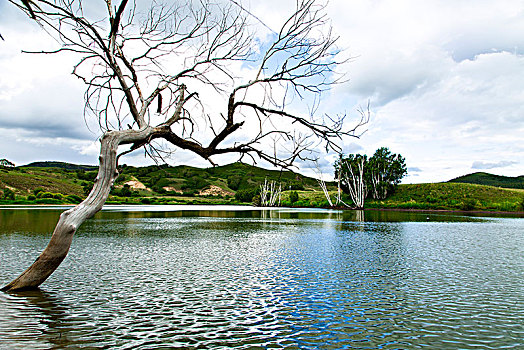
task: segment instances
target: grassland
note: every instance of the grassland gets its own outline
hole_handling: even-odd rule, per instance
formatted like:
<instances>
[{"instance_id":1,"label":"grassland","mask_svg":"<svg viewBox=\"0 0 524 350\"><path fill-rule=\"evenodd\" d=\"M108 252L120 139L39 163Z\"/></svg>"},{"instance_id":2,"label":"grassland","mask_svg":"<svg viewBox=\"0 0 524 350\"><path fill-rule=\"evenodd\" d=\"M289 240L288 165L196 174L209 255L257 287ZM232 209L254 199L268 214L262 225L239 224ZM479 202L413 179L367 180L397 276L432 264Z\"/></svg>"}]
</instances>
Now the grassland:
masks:
<instances>
[{"instance_id":1,"label":"grassland","mask_svg":"<svg viewBox=\"0 0 524 350\"><path fill-rule=\"evenodd\" d=\"M107 204L250 204L264 180L280 182L283 190L280 205L285 206L310 207L329 207L328 203L316 180L297 173L264 169L240 163L234 163L224 166L204 169L188 166L171 167L167 166L133 167L124 165L120 169L120 175L108 199ZM400 185L395 192L385 200L366 200L365 208L440 210L502 211L507 212L524 211L524 189L511 189L465 183L450 183L419 184ZM0 199L0 204L72 204L79 203L89 191L97 174L95 167L55 163L37 163L30 166L0 169L0 198L4 197L4 192L12 191L15 199ZM334 184L328 184L333 200L336 194ZM294 191L298 196L292 202L290 196ZM345 195L343 201L350 204L351 200Z\"/></svg>"},{"instance_id":2,"label":"grassland","mask_svg":"<svg viewBox=\"0 0 524 350\"><path fill-rule=\"evenodd\" d=\"M509 189L490 186L462 183L428 183L426 184L419 184L399 185L394 194L382 201L370 200L366 202L366 207L371 208L423 209L449 210L504 211L524 211L524 190L518 189Z\"/></svg>"}]
</instances>

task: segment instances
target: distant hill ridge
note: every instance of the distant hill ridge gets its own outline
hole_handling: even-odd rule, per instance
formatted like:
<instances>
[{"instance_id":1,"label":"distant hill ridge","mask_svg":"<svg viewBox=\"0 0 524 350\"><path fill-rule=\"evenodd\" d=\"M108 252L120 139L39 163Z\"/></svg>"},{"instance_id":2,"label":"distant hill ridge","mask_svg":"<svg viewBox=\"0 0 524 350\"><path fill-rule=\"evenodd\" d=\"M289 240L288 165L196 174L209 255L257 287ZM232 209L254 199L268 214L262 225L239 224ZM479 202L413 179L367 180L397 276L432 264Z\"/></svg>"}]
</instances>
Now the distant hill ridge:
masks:
<instances>
[{"instance_id":1,"label":"distant hill ridge","mask_svg":"<svg viewBox=\"0 0 524 350\"><path fill-rule=\"evenodd\" d=\"M124 164L118 165L125 168L142 169L142 171L148 173L157 171L160 169L169 169L176 172L187 170L192 170L202 172L214 173L219 175L230 175L234 174L241 175L248 173L251 175L255 174L262 178L269 176L270 179L277 179L282 178L290 180L298 180L307 179L316 184L316 179L288 170L267 169L244 163L237 162L214 167L202 168L187 165L182 165L170 166L166 164L158 165L141 166L135 167ZM77 164L57 161L39 161L30 163L18 167L23 168L56 168L68 170L98 171L98 166Z\"/></svg>"},{"instance_id":2,"label":"distant hill ridge","mask_svg":"<svg viewBox=\"0 0 524 350\"><path fill-rule=\"evenodd\" d=\"M483 172L478 172L466 175L447 181L453 183L464 183L475 184L498 187L505 188L524 189L524 175L515 177L500 176Z\"/></svg>"},{"instance_id":3,"label":"distant hill ridge","mask_svg":"<svg viewBox=\"0 0 524 350\"><path fill-rule=\"evenodd\" d=\"M88 171L97 170L99 166L89 165L82 165L63 162L55 161L41 161L37 162L33 162L23 166L21 167L30 167L49 168L53 167L54 168L60 168L68 170L83 170Z\"/></svg>"},{"instance_id":4,"label":"distant hill ridge","mask_svg":"<svg viewBox=\"0 0 524 350\"><path fill-rule=\"evenodd\" d=\"M290 179L302 180L305 178L313 182L312 179L297 173L285 171L273 170L265 169L241 163L233 163L227 165L215 167L216 168L201 169L183 165L171 167L165 165L159 166L152 166L136 167L136 169L146 169L150 171L161 168L181 169L186 168L201 171L213 172L220 176L221 175L225 178L229 175L234 174L243 175L246 173L255 173L262 178L269 175L270 178L277 178L282 177ZM491 174L483 172L477 172L455 178L446 182L451 183L466 183L513 189L524 189L524 175L515 177L510 177ZM59 168L71 171L81 170L86 171L94 171L98 169L98 166L92 165L86 165L55 161L40 161L27 164L21 167Z\"/></svg>"}]
</instances>

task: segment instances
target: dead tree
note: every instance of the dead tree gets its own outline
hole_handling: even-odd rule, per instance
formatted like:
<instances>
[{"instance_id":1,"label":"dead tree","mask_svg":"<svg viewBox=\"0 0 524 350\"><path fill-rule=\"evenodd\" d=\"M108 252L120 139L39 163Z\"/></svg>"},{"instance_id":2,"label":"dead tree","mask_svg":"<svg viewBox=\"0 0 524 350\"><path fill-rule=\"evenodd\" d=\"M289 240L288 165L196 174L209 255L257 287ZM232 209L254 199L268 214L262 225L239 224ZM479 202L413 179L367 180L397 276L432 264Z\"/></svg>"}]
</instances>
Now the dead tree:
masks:
<instances>
[{"instance_id":1,"label":"dead tree","mask_svg":"<svg viewBox=\"0 0 524 350\"><path fill-rule=\"evenodd\" d=\"M346 207L350 207L349 205L345 203L342 199L342 195L341 180L342 173L337 174L339 175L337 179L336 178L337 184L337 190L336 205L341 205L341 204Z\"/></svg>"},{"instance_id":2,"label":"dead tree","mask_svg":"<svg viewBox=\"0 0 524 350\"><path fill-rule=\"evenodd\" d=\"M318 164L318 162L315 162L316 171L317 175L318 176L317 181L319 184L330 207L333 207L334 205L332 201L331 196L328 191L327 186L323 178L322 170L320 168Z\"/></svg>"},{"instance_id":3,"label":"dead tree","mask_svg":"<svg viewBox=\"0 0 524 350\"><path fill-rule=\"evenodd\" d=\"M265 207L280 206L281 198L281 194L282 190L281 183L279 183L277 188L277 181L270 181L268 182L266 177L264 184L260 184L260 192L261 206Z\"/></svg>"},{"instance_id":4,"label":"dead tree","mask_svg":"<svg viewBox=\"0 0 524 350\"><path fill-rule=\"evenodd\" d=\"M270 33L271 42L265 42L255 36L256 18L233 2L207 0L170 2L163 4L153 0L146 9L142 2L127 1L35 0L27 7L28 1L8 1L36 21L62 45L54 51L41 53L73 52L80 57L72 73L86 84L84 117L97 117L101 129L99 171L93 189L82 203L62 213L48 245L33 264L16 279L4 287L4 291L37 288L60 264L68 252L74 234L82 223L101 209L118 174L117 165L120 156L142 148L151 156L161 156L167 145L190 151L214 164L215 157L226 154L237 154L240 159L260 160L285 168L290 167L295 160L313 158L310 151L321 146L326 150L340 151L338 143L343 136L355 136L355 129L363 123L357 121L353 127L344 126L344 115L333 117L318 113L321 94L340 79L335 70L338 65L336 39L332 34L323 7L314 0L297 0L296 9L276 32ZM301 115L296 107L301 107L314 100L314 104Z\"/></svg>"},{"instance_id":5,"label":"dead tree","mask_svg":"<svg viewBox=\"0 0 524 350\"><path fill-rule=\"evenodd\" d=\"M337 169L336 174L339 178L339 186L343 185L347 190L355 206L355 209L364 209L364 203L368 190L365 182L364 171L366 166L367 158L365 155L354 155L352 154L345 158L341 156L336 165Z\"/></svg>"}]
</instances>

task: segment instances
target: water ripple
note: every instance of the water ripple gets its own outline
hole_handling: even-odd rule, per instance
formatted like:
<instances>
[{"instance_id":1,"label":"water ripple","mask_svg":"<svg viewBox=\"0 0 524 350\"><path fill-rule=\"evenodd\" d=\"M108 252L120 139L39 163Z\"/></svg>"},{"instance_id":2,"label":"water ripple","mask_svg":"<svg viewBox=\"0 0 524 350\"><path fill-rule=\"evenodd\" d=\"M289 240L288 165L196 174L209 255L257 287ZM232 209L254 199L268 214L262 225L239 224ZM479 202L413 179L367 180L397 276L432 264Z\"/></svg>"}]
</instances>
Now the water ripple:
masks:
<instances>
[{"instance_id":1,"label":"water ripple","mask_svg":"<svg viewBox=\"0 0 524 350\"><path fill-rule=\"evenodd\" d=\"M274 348L303 349L398 349L428 348L497 349L522 347L524 336L524 241L522 220L501 219L484 222L373 222L359 223L332 218L299 220L292 218L268 219L247 216L222 218L213 216L155 217L145 213L106 213L82 227L66 260L41 291L0 295L0 348L18 349L89 348L149 349L167 348L200 349L259 349ZM39 250L46 238L39 235L11 233L0 235L1 265L0 282L5 283L15 271Z\"/></svg>"}]
</instances>

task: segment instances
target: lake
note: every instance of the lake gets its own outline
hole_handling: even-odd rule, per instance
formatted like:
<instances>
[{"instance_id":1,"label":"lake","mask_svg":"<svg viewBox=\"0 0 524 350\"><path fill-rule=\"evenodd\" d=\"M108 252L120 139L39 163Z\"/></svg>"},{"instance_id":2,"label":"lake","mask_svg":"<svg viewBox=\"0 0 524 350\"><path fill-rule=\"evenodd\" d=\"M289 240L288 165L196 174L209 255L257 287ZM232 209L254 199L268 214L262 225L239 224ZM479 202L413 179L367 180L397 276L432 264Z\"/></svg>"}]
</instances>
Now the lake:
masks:
<instances>
[{"instance_id":1,"label":"lake","mask_svg":"<svg viewBox=\"0 0 524 350\"><path fill-rule=\"evenodd\" d=\"M90 348L143 349L262 349L273 348L306 349L495 349L524 348L524 222L523 218L475 216L435 213L309 210L291 209L257 210L248 207L146 206L139 207L109 206L85 223L76 234L69 255L60 267L37 292L0 293L0 348L19 349ZM46 244L62 208L0 209L0 282L3 286L27 268Z\"/></svg>"}]
</instances>

